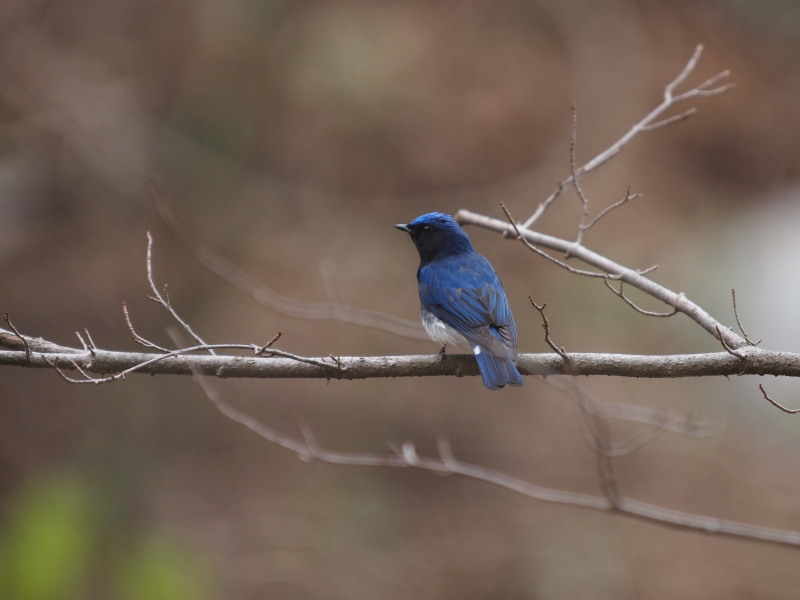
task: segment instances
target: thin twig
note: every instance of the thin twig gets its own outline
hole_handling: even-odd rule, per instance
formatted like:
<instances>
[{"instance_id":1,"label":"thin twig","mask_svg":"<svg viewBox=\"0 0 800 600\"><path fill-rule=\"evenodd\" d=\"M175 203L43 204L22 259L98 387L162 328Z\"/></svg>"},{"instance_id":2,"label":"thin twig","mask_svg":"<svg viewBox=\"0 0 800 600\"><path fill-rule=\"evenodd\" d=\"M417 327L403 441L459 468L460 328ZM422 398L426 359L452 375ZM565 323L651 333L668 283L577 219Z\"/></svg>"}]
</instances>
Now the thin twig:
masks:
<instances>
[{"instance_id":1,"label":"thin twig","mask_svg":"<svg viewBox=\"0 0 800 600\"><path fill-rule=\"evenodd\" d=\"M541 325L544 331L546 343L566 362L570 360L564 347L557 346L550 337L549 322L545 314L546 304L539 305L533 300L531 296L528 296L529 300L532 305L540 314L542 321Z\"/></svg>"},{"instance_id":2,"label":"thin twig","mask_svg":"<svg viewBox=\"0 0 800 600\"><path fill-rule=\"evenodd\" d=\"M639 198L642 192L638 192L631 194L630 187L628 187L624 196L622 199L608 206L601 211L589 222L585 224L581 223L580 228L584 231L589 229L611 212L630 201Z\"/></svg>"},{"instance_id":3,"label":"thin twig","mask_svg":"<svg viewBox=\"0 0 800 600\"><path fill-rule=\"evenodd\" d=\"M3 319L6 324L16 337L20 340L23 345L25 353L26 359L30 359L31 355L31 349L29 344L26 338L20 334L20 333L13 324L10 319L10 316L8 312L6 312Z\"/></svg>"},{"instance_id":4,"label":"thin twig","mask_svg":"<svg viewBox=\"0 0 800 600\"><path fill-rule=\"evenodd\" d=\"M739 329L747 343L752 346L756 346L761 343L762 340L760 338L757 342L753 342L749 337L742 325L738 312L735 287L731 289L733 310L736 322Z\"/></svg>"},{"instance_id":5,"label":"thin twig","mask_svg":"<svg viewBox=\"0 0 800 600\"><path fill-rule=\"evenodd\" d=\"M745 358L738 350L731 347L726 341L718 324L715 326L716 332L716 336L718 340L721 344L724 349L730 354L738 358L744 362Z\"/></svg>"},{"instance_id":6,"label":"thin twig","mask_svg":"<svg viewBox=\"0 0 800 600\"><path fill-rule=\"evenodd\" d=\"M135 330L127 307L127 303L123 300L122 305L122 309L125 322L128 329L134 341L145 347L153 348L162 352L169 352L169 349L158 345L150 341L138 334Z\"/></svg>"},{"instance_id":7,"label":"thin twig","mask_svg":"<svg viewBox=\"0 0 800 600\"><path fill-rule=\"evenodd\" d=\"M207 351L211 354L215 354L214 350L192 329L190 325L179 316L170 303L166 285L165 284L163 294L160 292L155 284L153 276L152 257L153 238L148 230L147 235L146 270L148 282L153 293L149 298L164 307L170 314L191 337L201 345L209 346Z\"/></svg>"},{"instance_id":8,"label":"thin twig","mask_svg":"<svg viewBox=\"0 0 800 600\"><path fill-rule=\"evenodd\" d=\"M263 355L267 349L268 349L282 336L282 332L278 331L267 343L259 348L256 352L257 355Z\"/></svg>"},{"instance_id":9,"label":"thin twig","mask_svg":"<svg viewBox=\"0 0 800 600\"><path fill-rule=\"evenodd\" d=\"M616 278L614 274L577 269L543 251L539 248L532 244L521 234L515 221L504 203L501 203L501 207L505 214L509 222L515 230L517 239L521 240L526 247L535 253L551 261L571 273L585 276L601 278ZM569 256L570 248L565 249L565 256ZM576 243L573 245L583 247Z\"/></svg>"},{"instance_id":10,"label":"thin twig","mask_svg":"<svg viewBox=\"0 0 800 600\"><path fill-rule=\"evenodd\" d=\"M69 378L62 374L66 380L72 383L90 383L97 384L110 383L124 378L129 374L139 371L149 366L167 359L197 352L209 352L213 350L234 349L249 350L256 354L262 346L251 344L201 344L195 346L172 350L162 354L145 356L153 356L117 373L99 378L90 377L86 372L74 359L70 359L76 369L83 375L84 379ZM340 372L347 369L339 361L335 361L333 365L318 359L305 357L275 349L269 349L270 354L327 369L332 369Z\"/></svg>"},{"instance_id":11,"label":"thin twig","mask_svg":"<svg viewBox=\"0 0 800 600\"><path fill-rule=\"evenodd\" d=\"M763 385L759 384L759 388L763 395L766 400L779 409L784 412L790 414L796 414L800 413L800 409L789 409L785 407L770 397L764 389Z\"/></svg>"},{"instance_id":12,"label":"thin twig","mask_svg":"<svg viewBox=\"0 0 800 600\"><path fill-rule=\"evenodd\" d=\"M86 341L80 333L81 332L75 331L74 333L80 342L82 346L84 351L88 352L91 354L93 354L92 350Z\"/></svg>"},{"instance_id":13,"label":"thin twig","mask_svg":"<svg viewBox=\"0 0 800 600\"><path fill-rule=\"evenodd\" d=\"M638 312L644 315L655 317L662 317L664 318L673 316L678 313L678 308L673 308L672 312L656 312L643 309L638 306L624 294L623 290L624 282L620 280L620 289L618 290L613 287L608 281L604 281L605 286L609 289L637 312Z\"/></svg>"},{"instance_id":14,"label":"thin twig","mask_svg":"<svg viewBox=\"0 0 800 600\"><path fill-rule=\"evenodd\" d=\"M574 101L571 106L571 121L570 136L569 153L570 175L576 192L581 204L581 221L578 228L578 234L575 241L578 245L582 244L584 231L588 229L587 224L589 216L589 205L587 197L584 193L578 177L576 165L577 124L577 111ZM569 252L565 256L565 258L570 258Z\"/></svg>"},{"instance_id":15,"label":"thin twig","mask_svg":"<svg viewBox=\"0 0 800 600\"><path fill-rule=\"evenodd\" d=\"M642 131L652 131L658 129L663 128L687 119L694 115L697 111L696 108L691 108L682 113L668 117L662 120L644 125L641 128Z\"/></svg>"}]
</instances>

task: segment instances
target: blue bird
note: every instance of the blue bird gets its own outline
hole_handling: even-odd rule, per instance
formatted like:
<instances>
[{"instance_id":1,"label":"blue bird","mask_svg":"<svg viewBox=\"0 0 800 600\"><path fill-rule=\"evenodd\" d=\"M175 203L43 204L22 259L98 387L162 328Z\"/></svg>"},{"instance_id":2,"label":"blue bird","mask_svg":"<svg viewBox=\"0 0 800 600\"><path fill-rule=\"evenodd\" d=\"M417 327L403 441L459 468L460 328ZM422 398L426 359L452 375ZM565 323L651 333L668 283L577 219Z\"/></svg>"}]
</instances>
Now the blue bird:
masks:
<instances>
[{"instance_id":1,"label":"blue bird","mask_svg":"<svg viewBox=\"0 0 800 600\"><path fill-rule=\"evenodd\" d=\"M517 369L516 326L501 282L488 260L475 251L467 234L450 215L433 212L418 217L408 224L396 224L395 228L409 233L420 255L420 263L417 273L421 306L421 321L429 336L435 341L444 345L452 344L468 346L475 355L485 386L492 390L499 389L508 384L520 387L525 382Z\"/></svg>"}]
</instances>

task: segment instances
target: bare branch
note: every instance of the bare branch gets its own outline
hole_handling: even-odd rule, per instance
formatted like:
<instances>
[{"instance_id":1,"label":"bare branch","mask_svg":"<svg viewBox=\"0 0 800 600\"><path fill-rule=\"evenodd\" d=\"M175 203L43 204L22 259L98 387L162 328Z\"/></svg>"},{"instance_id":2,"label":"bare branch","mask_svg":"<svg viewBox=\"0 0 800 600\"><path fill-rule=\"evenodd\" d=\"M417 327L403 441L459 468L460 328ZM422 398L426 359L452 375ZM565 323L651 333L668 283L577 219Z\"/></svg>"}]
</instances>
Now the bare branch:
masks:
<instances>
[{"instance_id":1,"label":"bare branch","mask_svg":"<svg viewBox=\"0 0 800 600\"><path fill-rule=\"evenodd\" d=\"M762 340L760 338L758 341L754 342L749 338L747 333L743 327L739 317L736 298L736 293L735 288L731 288L732 301L733 309L736 322L739 329L747 343L752 346L756 346L761 343Z\"/></svg>"},{"instance_id":2,"label":"bare branch","mask_svg":"<svg viewBox=\"0 0 800 600\"><path fill-rule=\"evenodd\" d=\"M158 345L150 341L138 334L135 330L127 307L127 303L123 300L122 305L123 314L126 325L134 341L145 347L152 348L164 352L169 352L169 349Z\"/></svg>"},{"instance_id":3,"label":"bare branch","mask_svg":"<svg viewBox=\"0 0 800 600\"><path fill-rule=\"evenodd\" d=\"M207 351L209 346L201 345L164 353L122 352L96 349L93 356L87 351L27 337L32 349L31 357L27 357L24 350L0 350L0 364L28 368L52 368L55 359L62 368L73 369L72 360L88 373L104 375L125 372L132 373L186 375L196 368L205 375L228 378L333 379L351 380L373 378L437 376L478 376L479 370L472 354L450 354L444 362L436 355L373 356L331 357L304 357L273 349L274 357L215 355L217 356L185 355L190 352ZM552 353L519 354L518 367L527 375L570 375L663 378L744 375L774 375L800 377L800 353L782 352L747 346L737 350L743 358L738 358L726 351L702 354L652 355L585 353L570 352L567 366L561 356ZM254 353L262 347L255 344L216 344L209 347L217 350L232 349ZM12 332L0 329L0 346L20 343Z\"/></svg>"},{"instance_id":4,"label":"bare branch","mask_svg":"<svg viewBox=\"0 0 800 600\"><path fill-rule=\"evenodd\" d=\"M607 288L624 301L636 311L644 315L655 317L662 317L664 318L673 316L678 313L678 308L673 308L672 312L656 312L643 309L638 306L623 293L624 282L620 280L620 289L618 290L613 287L608 281L604 281Z\"/></svg>"},{"instance_id":5,"label":"bare branch","mask_svg":"<svg viewBox=\"0 0 800 600\"><path fill-rule=\"evenodd\" d=\"M95 348L93 348L91 344L86 342L86 341L80 333L80 332L76 331L75 334L78 339L83 347L84 351L88 352L93 355Z\"/></svg>"},{"instance_id":6,"label":"bare branch","mask_svg":"<svg viewBox=\"0 0 800 600\"><path fill-rule=\"evenodd\" d=\"M533 226L561 193L567 188L576 184L579 178L602 165L615 156L634 138L639 134L657 129L685 120L694 113L693 108L675 117L662 118L663 114L676 105L691 98L713 96L726 92L735 86L730 84L714 87L719 81L730 75L729 71L722 71L695 87L683 93L675 95L675 89L682 84L696 67L703 52L703 46L698 44L692 56L678 76L665 87L662 102L605 150L593 158L560 183L555 191L539 205L532 215L521 226L526 230Z\"/></svg>"},{"instance_id":7,"label":"bare branch","mask_svg":"<svg viewBox=\"0 0 800 600\"><path fill-rule=\"evenodd\" d=\"M16 337L22 343L25 353L26 359L29 359L31 355L31 348L29 343L27 339L22 335L19 332L10 320L10 316L8 312L6 312L3 319L6 324Z\"/></svg>"},{"instance_id":8,"label":"bare branch","mask_svg":"<svg viewBox=\"0 0 800 600\"><path fill-rule=\"evenodd\" d=\"M84 328L84 333L88 342L88 347L90 351L94 351L97 347L97 346L94 342L88 328Z\"/></svg>"},{"instance_id":9,"label":"bare branch","mask_svg":"<svg viewBox=\"0 0 800 600\"><path fill-rule=\"evenodd\" d=\"M527 296L531 304L540 314L542 321L541 325L544 330L545 342L565 361L569 361L569 357L564 348L556 345L550 337L549 326L549 322L545 314L544 309L546 308L546 304L539 305L533 300L531 296Z\"/></svg>"},{"instance_id":10,"label":"bare branch","mask_svg":"<svg viewBox=\"0 0 800 600\"><path fill-rule=\"evenodd\" d=\"M261 351L261 347L253 344L202 344L179 349L160 354L125 353L102 351L95 349L87 349L88 358L83 360L71 354L66 357L59 354L41 355L41 359L49 366L57 366L60 360L65 360L83 375L84 379L75 379L62 376L71 383L90 383L95 384L110 383L124 378L129 374L137 372L151 373L167 373L176 374L182 372L173 370L176 365L168 364L166 370L157 368L158 363L174 363L176 358L201 358L183 356L197 352L208 352L212 350L251 350L255 355ZM341 372L348 368L339 361L334 361L332 365L323 359L305 357L271 348L268 353L288 360L326 369L329 379L332 375L331 370L335 371L341 379ZM114 364L130 364L127 368L119 369L109 368L109 355L126 356L134 361L113 361ZM197 366L192 360L180 364L185 374ZM226 361L221 361L216 376L225 377L229 376L224 366ZM226 358L233 362L234 367L243 357L235 356L222 357L214 353L214 357L221 359ZM91 377L88 373L109 373L113 374L100 377Z\"/></svg>"},{"instance_id":11,"label":"bare branch","mask_svg":"<svg viewBox=\"0 0 800 600\"><path fill-rule=\"evenodd\" d=\"M719 326L720 325L715 325L716 332L716 336L722 346L727 352L741 360L745 360L744 356L736 349L730 346L725 339Z\"/></svg>"},{"instance_id":12,"label":"bare branch","mask_svg":"<svg viewBox=\"0 0 800 600\"><path fill-rule=\"evenodd\" d=\"M630 201L639 198L642 192L630 193L630 186L622 199L606 207L588 223L581 223L580 228L584 231L589 229L611 212Z\"/></svg>"},{"instance_id":13,"label":"bare branch","mask_svg":"<svg viewBox=\"0 0 800 600\"><path fill-rule=\"evenodd\" d=\"M516 223L505 205L501 202L501 206L516 234L513 239L519 239L528 249L558 265L571 273L584 276L603 278L615 278L606 273L577 269L566 263L546 253L528 241L520 232ZM565 256L569 256L570 249L565 250ZM461 210L457 216L460 215L465 211Z\"/></svg>"},{"instance_id":14,"label":"bare branch","mask_svg":"<svg viewBox=\"0 0 800 600\"><path fill-rule=\"evenodd\" d=\"M271 339L256 352L257 355L262 355L282 336L282 332L278 331Z\"/></svg>"},{"instance_id":15,"label":"bare branch","mask_svg":"<svg viewBox=\"0 0 800 600\"><path fill-rule=\"evenodd\" d=\"M584 231L588 228L587 224L589 219L589 205L587 197L584 193L578 177L576 166L577 121L577 111L574 101L571 106L571 118L570 141L569 151L570 159L570 176L581 204L582 211L581 216L581 221L578 228L578 234L576 240L576 244L582 244ZM565 258L570 258L569 252L565 256Z\"/></svg>"},{"instance_id":16,"label":"bare branch","mask_svg":"<svg viewBox=\"0 0 800 600\"><path fill-rule=\"evenodd\" d=\"M737 349L748 345L746 341L729 328L724 326L701 307L687 298L684 294L674 292L644 276L645 271L637 271L624 266L581 245L559 238L520 227L512 219L511 223L462 209L456 213L456 219L459 223L476 225L512 237L524 240L529 248L534 245L545 247L570 255L606 273L605 278L618 279L671 306L687 316L717 339L719 329L729 348Z\"/></svg>"},{"instance_id":17,"label":"bare branch","mask_svg":"<svg viewBox=\"0 0 800 600\"><path fill-rule=\"evenodd\" d=\"M412 441L403 442L394 454L352 453L327 450L318 443L311 429L301 419L297 420L302 440L281 433L227 403L201 375L196 379L214 406L230 419L246 427L264 439L292 452L306 463L312 460L338 465L413 468L427 471L437 474L458 475L487 483L515 492L532 499L564 505L616 513L666 526L675 527L707 534L728 536L786 546L800 547L800 532L767 528L677 511L620 497L615 479L606 482L609 496L603 497L559 490L539 486L496 470L460 461L455 457L447 440L440 438L437 443L440 457L421 456ZM612 473L604 476L616 476Z\"/></svg>"},{"instance_id":18,"label":"bare branch","mask_svg":"<svg viewBox=\"0 0 800 600\"><path fill-rule=\"evenodd\" d=\"M173 318L198 344L208 346L204 340L197 334L193 330L190 325L179 316L172 306L169 299L166 284L163 289L163 294L160 292L155 284L153 276L152 257L153 238L148 230L147 235L146 270L148 283L154 295L149 297L168 311ZM214 349L209 346L206 350L211 354L215 354Z\"/></svg>"},{"instance_id":19,"label":"bare branch","mask_svg":"<svg viewBox=\"0 0 800 600\"><path fill-rule=\"evenodd\" d=\"M671 116L659 121L658 121L641 126L641 131L652 131L658 129L663 128L687 119L694 115L698 111L694 108L691 108L683 113Z\"/></svg>"},{"instance_id":20,"label":"bare branch","mask_svg":"<svg viewBox=\"0 0 800 600\"><path fill-rule=\"evenodd\" d=\"M800 409L789 409L785 407L770 397L764 389L763 385L759 384L759 388L763 395L766 400L779 409L784 412L790 414L795 414L800 413Z\"/></svg>"}]
</instances>

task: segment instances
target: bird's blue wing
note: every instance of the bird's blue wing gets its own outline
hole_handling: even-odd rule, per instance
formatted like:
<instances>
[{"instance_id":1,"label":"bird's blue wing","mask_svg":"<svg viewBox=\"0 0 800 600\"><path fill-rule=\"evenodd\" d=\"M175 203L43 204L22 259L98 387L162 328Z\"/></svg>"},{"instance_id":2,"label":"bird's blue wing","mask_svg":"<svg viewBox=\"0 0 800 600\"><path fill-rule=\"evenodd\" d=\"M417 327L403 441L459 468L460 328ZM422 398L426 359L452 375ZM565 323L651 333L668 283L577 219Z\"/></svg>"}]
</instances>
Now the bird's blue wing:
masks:
<instances>
[{"instance_id":1,"label":"bird's blue wing","mask_svg":"<svg viewBox=\"0 0 800 600\"><path fill-rule=\"evenodd\" d=\"M516 328L502 284L488 261L476 252L464 257L449 257L443 260L432 262L420 268L418 275L420 299L423 305L438 318L464 336L473 346L477 344L484 347L495 358L516 360Z\"/></svg>"}]
</instances>

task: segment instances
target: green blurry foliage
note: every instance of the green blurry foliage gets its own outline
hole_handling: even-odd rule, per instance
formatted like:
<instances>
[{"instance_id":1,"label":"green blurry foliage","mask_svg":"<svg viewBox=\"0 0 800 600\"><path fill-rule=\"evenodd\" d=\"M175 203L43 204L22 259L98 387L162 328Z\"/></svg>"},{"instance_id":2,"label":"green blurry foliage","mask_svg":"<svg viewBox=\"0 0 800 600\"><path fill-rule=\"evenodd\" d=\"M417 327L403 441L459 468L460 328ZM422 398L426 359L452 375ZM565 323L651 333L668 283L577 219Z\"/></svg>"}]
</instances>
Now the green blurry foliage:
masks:
<instances>
[{"instance_id":1,"label":"green blurry foliage","mask_svg":"<svg viewBox=\"0 0 800 600\"><path fill-rule=\"evenodd\" d=\"M203 580L192 566L188 558L174 543L162 537L152 536L141 541L135 554L121 563L115 579L116 587L122 600L138 600L144 598L151 600L166 600L199 599L208 597L204 590L208 589Z\"/></svg>"},{"instance_id":2,"label":"green blurry foliage","mask_svg":"<svg viewBox=\"0 0 800 600\"><path fill-rule=\"evenodd\" d=\"M67 473L33 479L19 488L8 503L0 546L0 598L11 600L68 600L89 597L100 581L109 586L112 598L163 600L201 599L205 597L205 578L198 577L189 561L174 543L162 537L146 533L138 540L126 540L125 545L135 548L130 552L104 556L99 540L106 525L100 511L101 501L97 494L79 478ZM112 568L105 573L110 562Z\"/></svg>"},{"instance_id":3,"label":"green blurry foliage","mask_svg":"<svg viewBox=\"0 0 800 600\"><path fill-rule=\"evenodd\" d=\"M6 533L3 537L0 567L0 596L16 600L48 600L78 598L86 587L94 533L91 518L91 499L87 489L77 480L68 476L58 476L31 482L20 488L12 499L7 520Z\"/></svg>"}]
</instances>

